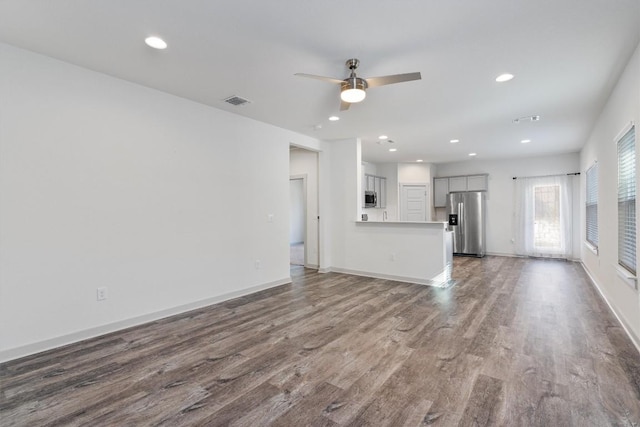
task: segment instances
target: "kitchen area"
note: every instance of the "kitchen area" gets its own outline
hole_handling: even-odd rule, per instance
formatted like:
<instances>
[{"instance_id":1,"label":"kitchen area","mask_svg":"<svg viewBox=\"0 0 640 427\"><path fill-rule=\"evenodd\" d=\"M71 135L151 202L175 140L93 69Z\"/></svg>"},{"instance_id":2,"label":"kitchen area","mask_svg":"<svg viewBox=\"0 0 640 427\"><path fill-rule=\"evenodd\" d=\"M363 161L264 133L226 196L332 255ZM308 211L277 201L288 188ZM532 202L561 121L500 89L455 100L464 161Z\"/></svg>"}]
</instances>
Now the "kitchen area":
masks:
<instances>
[{"instance_id":1,"label":"kitchen area","mask_svg":"<svg viewBox=\"0 0 640 427\"><path fill-rule=\"evenodd\" d=\"M488 175L484 174L468 176L433 177L434 164L374 164L363 162L361 173L361 216L358 222L362 230L366 230L367 236L375 250L389 252L389 264L393 265L403 258L410 258L416 265L432 263L431 269L439 270L439 274L431 277L424 283L445 286L450 282L454 254L481 257L486 253L485 233L486 203L485 198L488 185ZM397 252L388 248L397 247L398 241L413 240L412 244L423 247L410 255L409 244Z\"/></svg>"},{"instance_id":2,"label":"kitchen area","mask_svg":"<svg viewBox=\"0 0 640 427\"><path fill-rule=\"evenodd\" d=\"M450 286L453 262L454 246L454 230L469 230L469 224L450 225L445 201L443 206L440 199L434 201L434 178L443 178L436 176L436 166L425 162L403 163L374 163L361 160L360 140L341 140L332 147L332 166L329 172L333 190L330 222L332 226L331 243L332 250L331 271L440 287ZM457 181L453 178L451 188L447 176L445 195L455 193ZM458 221L464 220L461 213L473 211L464 204L458 214ZM471 256L482 256L485 252L479 251ZM485 185L489 175L483 176ZM468 177L465 181L468 190Z\"/></svg>"}]
</instances>

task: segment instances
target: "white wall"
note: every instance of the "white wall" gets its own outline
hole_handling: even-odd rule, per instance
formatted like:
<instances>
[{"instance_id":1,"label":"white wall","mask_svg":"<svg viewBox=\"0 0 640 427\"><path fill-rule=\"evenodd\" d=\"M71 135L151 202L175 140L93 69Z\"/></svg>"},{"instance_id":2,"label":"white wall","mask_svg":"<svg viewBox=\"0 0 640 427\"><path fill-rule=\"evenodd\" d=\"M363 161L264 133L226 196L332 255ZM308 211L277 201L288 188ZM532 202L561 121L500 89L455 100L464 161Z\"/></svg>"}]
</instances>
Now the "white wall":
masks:
<instances>
[{"instance_id":1,"label":"white wall","mask_svg":"<svg viewBox=\"0 0 640 427\"><path fill-rule=\"evenodd\" d=\"M307 191L306 206L307 230L305 238L305 249L307 253L307 265L313 268L317 268L319 264L318 260L319 242L319 226L318 222L319 208L319 153L313 151L297 148L290 151L290 176L297 176L304 175L306 178L306 193Z\"/></svg>"},{"instance_id":2,"label":"white wall","mask_svg":"<svg viewBox=\"0 0 640 427\"><path fill-rule=\"evenodd\" d=\"M579 172L579 153L570 154L514 159L489 160L475 159L461 162L441 164L437 164L437 177L480 174L488 173L487 210L487 243L487 253L503 255L515 255L514 245L512 241L514 237L514 183L512 177L517 176L536 176ZM574 220L573 258L579 258L580 252L579 238L580 234L579 220L580 210L579 178L574 178L573 194ZM444 220L444 209L437 209L437 219Z\"/></svg>"},{"instance_id":3,"label":"white wall","mask_svg":"<svg viewBox=\"0 0 640 427\"><path fill-rule=\"evenodd\" d=\"M288 131L5 45L0 43L0 267L0 359L8 359L255 289L289 281L288 231L289 227L289 143L319 148L320 142ZM108 300L96 302L96 287L108 286ZM267 214L274 214L273 222L267 222ZM261 269L254 268L259 258Z\"/></svg>"},{"instance_id":4,"label":"white wall","mask_svg":"<svg viewBox=\"0 0 640 427\"><path fill-rule=\"evenodd\" d=\"M418 183L430 184L431 178L431 164L425 163L398 163L398 183L420 184Z\"/></svg>"},{"instance_id":5,"label":"white wall","mask_svg":"<svg viewBox=\"0 0 640 427\"><path fill-rule=\"evenodd\" d=\"M636 122L636 153L640 148L638 124L640 124L640 46L639 46L616 85L595 125L581 154L580 162L583 173L597 160L599 172L598 222L599 230L599 253L595 254L584 245L581 246L583 263L616 313L633 335L637 345L640 345L640 302L638 292L617 274L617 223L617 148L615 139L622 129L632 121ZM581 206L584 206L585 180L581 179ZM582 209L580 223L584 225L584 209ZM635 174L639 181L636 187L640 188L640 174ZM585 240L585 234L583 230L580 237ZM640 162L640 156L636 155L636 161ZM640 171L639 163L635 169ZM640 266L640 257L636 264Z\"/></svg>"}]
</instances>

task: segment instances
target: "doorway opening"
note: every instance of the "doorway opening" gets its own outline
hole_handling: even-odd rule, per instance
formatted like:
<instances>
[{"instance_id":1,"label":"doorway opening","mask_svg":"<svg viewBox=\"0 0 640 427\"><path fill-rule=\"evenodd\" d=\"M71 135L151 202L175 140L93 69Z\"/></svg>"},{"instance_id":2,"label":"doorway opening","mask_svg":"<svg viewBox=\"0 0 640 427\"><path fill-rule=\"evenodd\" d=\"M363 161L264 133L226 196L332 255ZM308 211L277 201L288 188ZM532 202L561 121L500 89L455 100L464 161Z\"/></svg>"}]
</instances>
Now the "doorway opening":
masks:
<instances>
[{"instance_id":1,"label":"doorway opening","mask_svg":"<svg viewBox=\"0 0 640 427\"><path fill-rule=\"evenodd\" d=\"M306 225L306 181L304 177L300 178L292 178L290 180L290 231L289 235L290 253L290 265L305 265L305 247Z\"/></svg>"},{"instance_id":2,"label":"doorway opening","mask_svg":"<svg viewBox=\"0 0 640 427\"><path fill-rule=\"evenodd\" d=\"M572 208L573 200L572 195L573 175L552 175L539 177L519 177L515 179L515 215L514 232L516 253L519 255L570 259L572 255L572 244L573 236L572 231L573 215Z\"/></svg>"},{"instance_id":3,"label":"doorway opening","mask_svg":"<svg viewBox=\"0 0 640 427\"><path fill-rule=\"evenodd\" d=\"M562 247L561 223L560 212L560 187L557 183L550 185L544 185L534 186L534 250L539 253L544 253L550 251L559 251Z\"/></svg>"},{"instance_id":4,"label":"doorway opening","mask_svg":"<svg viewBox=\"0 0 640 427\"><path fill-rule=\"evenodd\" d=\"M302 266L306 268L319 269L320 257L319 176L319 153L303 148L290 145L290 159L289 168L290 190L290 234L289 238L290 248L290 266Z\"/></svg>"}]
</instances>

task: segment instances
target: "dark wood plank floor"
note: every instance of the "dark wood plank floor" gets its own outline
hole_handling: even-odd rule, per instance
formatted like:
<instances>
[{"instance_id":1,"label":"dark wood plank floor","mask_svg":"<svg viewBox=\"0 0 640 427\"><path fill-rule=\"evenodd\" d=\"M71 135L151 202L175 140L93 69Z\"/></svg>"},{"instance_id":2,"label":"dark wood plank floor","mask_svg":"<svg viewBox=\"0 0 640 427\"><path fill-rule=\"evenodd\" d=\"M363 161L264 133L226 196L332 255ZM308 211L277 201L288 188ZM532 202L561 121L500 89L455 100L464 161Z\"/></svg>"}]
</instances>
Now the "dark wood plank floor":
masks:
<instances>
[{"instance_id":1,"label":"dark wood plank floor","mask_svg":"<svg viewBox=\"0 0 640 427\"><path fill-rule=\"evenodd\" d=\"M640 356L577 263L486 256L486 259L457 258L454 269L455 287L443 289L337 274L321 274L297 268L294 283L202 309L0 365L0 422L1 426L27 425L156 425L169 426L192 425L274 426L400 425L617 426L640 425Z\"/></svg>"}]
</instances>

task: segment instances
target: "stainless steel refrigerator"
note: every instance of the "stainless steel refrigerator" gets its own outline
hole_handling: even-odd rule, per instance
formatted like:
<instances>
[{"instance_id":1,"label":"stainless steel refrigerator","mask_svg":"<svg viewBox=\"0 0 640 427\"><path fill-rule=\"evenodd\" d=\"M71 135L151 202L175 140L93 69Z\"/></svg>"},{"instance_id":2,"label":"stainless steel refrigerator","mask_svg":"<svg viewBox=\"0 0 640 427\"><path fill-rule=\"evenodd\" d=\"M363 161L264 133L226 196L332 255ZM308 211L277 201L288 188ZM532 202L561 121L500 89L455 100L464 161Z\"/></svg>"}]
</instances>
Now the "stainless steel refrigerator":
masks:
<instances>
[{"instance_id":1,"label":"stainless steel refrigerator","mask_svg":"<svg viewBox=\"0 0 640 427\"><path fill-rule=\"evenodd\" d=\"M485 254L486 227L485 225L486 211L485 192L455 192L448 194L447 201L447 217L449 224L449 230L453 230L453 253L459 255L473 255L482 258Z\"/></svg>"}]
</instances>

